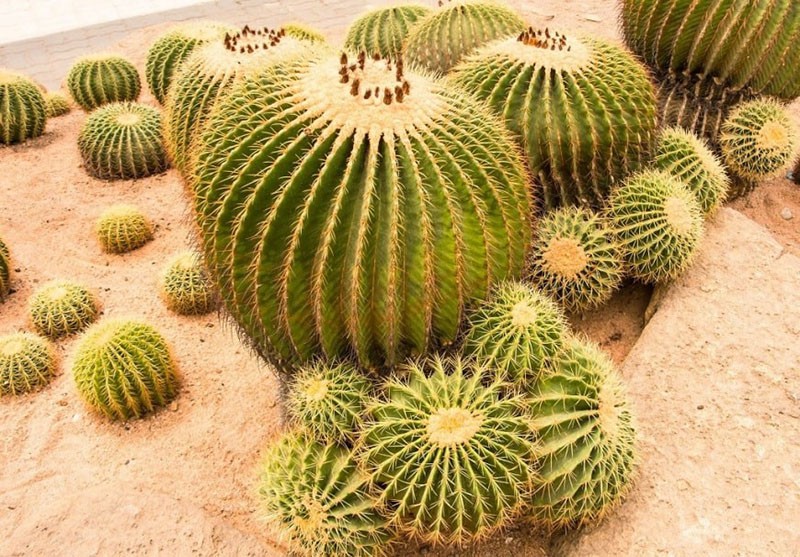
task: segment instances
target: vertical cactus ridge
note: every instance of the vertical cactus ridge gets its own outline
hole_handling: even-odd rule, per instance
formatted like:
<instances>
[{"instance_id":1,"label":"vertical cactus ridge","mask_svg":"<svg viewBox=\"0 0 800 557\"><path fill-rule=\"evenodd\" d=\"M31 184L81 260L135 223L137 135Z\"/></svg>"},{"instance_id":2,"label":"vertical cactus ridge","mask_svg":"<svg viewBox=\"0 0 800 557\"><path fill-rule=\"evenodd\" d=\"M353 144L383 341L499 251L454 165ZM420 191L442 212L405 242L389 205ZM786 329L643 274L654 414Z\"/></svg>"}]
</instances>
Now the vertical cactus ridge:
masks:
<instances>
[{"instance_id":1,"label":"vertical cactus ridge","mask_svg":"<svg viewBox=\"0 0 800 557\"><path fill-rule=\"evenodd\" d=\"M29 310L31 322L38 333L51 339L56 339L77 333L82 331L97 319L99 311L97 300L94 294L83 285L67 281L57 280L49 283L37 290L30 299Z\"/></svg>"},{"instance_id":2,"label":"vertical cactus ridge","mask_svg":"<svg viewBox=\"0 0 800 557\"><path fill-rule=\"evenodd\" d=\"M66 95L58 91L44 93L44 96L47 118L53 118L68 114L71 110L70 101Z\"/></svg>"},{"instance_id":3,"label":"vertical cactus ridge","mask_svg":"<svg viewBox=\"0 0 800 557\"><path fill-rule=\"evenodd\" d=\"M161 295L168 309L180 315L203 315L212 311L216 306L216 297L211 280L198 254L188 251L177 254L168 264L162 276L161 283Z\"/></svg>"},{"instance_id":4,"label":"vertical cactus ridge","mask_svg":"<svg viewBox=\"0 0 800 557\"><path fill-rule=\"evenodd\" d=\"M294 554L312 557L346 556L351 557L382 557L393 537L384 519L378 511L376 499L371 495L367 478L360 470L357 461L351 451L336 444L321 442L299 432L288 432L272 444L266 451L261 470L259 493L264 513Z\"/></svg>"},{"instance_id":5,"label":"vertical cactus ridge","mask_svg":"<svg viewBox=\"0 0 800 557\"><path fill-rule=\"evenodd\" d=\"M174 26L161 36L151 45L146 54L145 73L146 80L151 91L159 103L163 105L172 79L182 63L197 47L210 41L222 39L225 33L235 33L235 28L226 24L212 21L198 21Z\"/></svg>"},{"instance_id":6,"label":"vertical cactus ridge","mask_svg":"<svg viewBox=\"0 0 800 557\"><path fill-rule=\"evenodd\" d=\"M649 65L662 71L685 72L713 78L733 89L749 88L755 93L790 99L800 96L800 13L794 0L754 0L745 2L738 0L624 0L621 14L623 33L628 46L647 61Z\"/></svg>"},{"instance_id":7,"label":"vertical cactus ridge","mask_svg":"<svg viewBox=\"0 0 800 557\"><path fill-rule=\"evenodd\" d=\"M44 339L32 333L22 332L0 337L0 396L25 394L41 388L50 383L56 372L56 359L51 345Z\"/></svg>"},{"instance_id":8,"label":"vertical cactus ridge","mask_svg":"<svg viewBox=\"0 0 800 557\"><path fill-rule=\"evenodd\" d=\"M201 141L193 186L198 222L203 234L206 258L228 309L262 352L274 361L302 362L321 354L331 358L355 353L365 367L393 366L404 354L424 354L432 345L449 343L456 337L465 305L484 296L493 283L520 274L530 239L530 197L524 165L502 124L471 98L416 73L405 73L402 62L370 58L360 56L308 56L268 67L240 83L214 110Z\"/></svg>"},{"instance_id":9,"label":"vertical cactus ridge","mask_svg":"<svg viewBox=\"0 0 800 557\"><path fill-rule=\"evenodd\" d=\"M536 522L549 528L581 525L598 521L621 501L630 489L636 463L636 440L633 417L621 379L609 358L596 346L572 338L556 359L552 370L532 387L530 408L531 426L537 437L537 461L541 477L537 484L531 500L530 516Z\"/></svg>"},{"instance_id":10,"label":"vertical cactus ridge","mask_svg":"<svg viewBox=\"0 0 800 557\"><path fill-rule=\"evenodd\" d=\"M43 134L45 129L47 114L44 96L38 86L24 75L0 68L0 144L10 145L20 143Z\"/></svg>"},{"instance_id":11,"label":"vertical cactus ridge","mask_svg":"<svg viewBox=\"0 0 800 557\"><path fill-rule=\"evenodd\" d=\"M78 138L78 147L88 173L97 178L107 180L140 178L163 172L169 167L162 135L162 120L160 112L155 108L139 103L123 102L107 104L93 111L85 121Z\"/></svg>"},{"instance_id":12,"label":"vertical cactus ridge","mask_svg":"<svg viewBox=\"0 0 800 557\"><path fill-rule=\"evenodd\" d=\"M624 274L624 266L621 250L611 228L598 214L584 209L574 208L562 208L549 212L539 223L535 233L531 267L531 282L543 293L549 296L569 312L578 312L594 308L607 301L620 285Z\"/></svg>"},{"instance_id":13,"label":"vertical cactus ridge","mask_svg":"<svg viewBox=\"0 0 800 557\"><path fill-rule=\"evenodd\" d=\"M129 205L119 204L110 207L103 212L95 224L96 235L103 250L108 253L120 254L135 250L152 240L153 236L153 230L151 222L138 208Z\"/></svg>"},{"instance_id":14,"label":"vertical cactus ridge","mask_svg":"<svg viewBox=\"0 0 800 557\"><path fill-rule=\"evenodd\" d=\"M461 544L484 538L513 520L529 496L533 478L532 463L534 444L524 411L523 397L504 394L506 385L496 378L487 382L488 368L457 358L436 357L426 362L410 363L403 367L403 379L395 378L386 383L384 396L373 403L370 410L371 420L362 436L364 461L375 485L380 490L386 514L402 533L434 544Z\"/></svg>"},{"instance_id":15,"label":"vertical cactus ridge","mask_svg":"<svg viewBox=\"0 0 800 557\"><path fill-rule=\"evenodd\" d=\"M168 345L163 337L151 326L143 322L120 319L102 320L85 332L77 345L73 365L73 375L79 393L90 407L114 420L127 420L141 417L169 403L177 395L178 383L177 370Z\"/></svg>"},{"instance_id":16,"label":"vertical cactus ridge","mask_svg":"<svg viewBox=\"0 0 800 557\"><path fill-rule=\"evenodd\" d=\"M657 123L657 109L654 90L646 71L630 54L616 46L597 39L569 37L555 31L529 29L516 36L497 41L477 51L453 71L452 81L486 102L500 115L521 141L532 171L542 185L544 206L548 209L564 205L577 205L598 208L603 204L612 186L647 161L654 141Z\"/></svg>"},{"instance_id":17,"label":"vertical cactus ridge","mask_svg":"<svg viewBox=\"0 0 800 557\"><path fill-rule=\"evenodd\" d=\"M613 192L609 202L608 217L619 240L631 274L647 283L658 283L673 279L691 264L703 233L703 213L699 202L688 186L666 172L658 170L647 170L633 175L620 187Z\"/></svg>"},{"instance_id":18,"label":"vertical cactus ridge","mask_svg":"<svg viewBox=\"0 0 800 557\"><path fill-rule=\"evenodd\" d=\"M9 294L11 289L11 267L10 252L7 246L0 237L0 302L3 302Z\"/></svg>"},{"instance_id":19,"label":"vertical cactus ridge","mask_svg":"<svg viewBox=\"0 0 800 557\"><path fill-rule=\"evenodd\" d=\"M326 43L327 41L326 37L318 30L301 23L291 22L282 25L282 28L287 36L293 37L299 40L315 43Z\"/></svg>"},{"instance_id":20,"label":"vertical cactus ridge","mask_svg":"<svg viewBox=\"0 0 800 557\"><path fill-rule=\"evenodd\" d=\"M345 48L355 52L364 51L370 56L377 53L381 56L395 56L402 52L404 42L412 26L419 20L431 12L429 8L417 5L401 5L369 11L355 20L349 27L345 41Z\"/></svg>"},{"instance_id":21,"label":"vertical cactus ridge","mask_svg":"<svg viewBox=\"0 0 800 557\"><path fill-rule=\"evenodd\" d=\"M77 59L69 71L67 78L67 87L74 101L86 111L89 112L102 105L114 102L136 101L141 91L141 82L138 72L133 64L125 58L111 54L96 54Z\"/></svg>"},{"instance_id":22,"label":"vertical cactus ridge","mask_svg":"<svg viewBox=\"0 0 800 557\"><path fill-rule=\"evenodd\" d=\"M513 11L502 5L489 2L457 0L441 4L439 9L420 19L411 29L406 39L405 52L408 62L435 74L445 75L464 58L478 48L492 41L519 33L524 30L525 24L523 19Z\"/></svg>"}]
</instances>

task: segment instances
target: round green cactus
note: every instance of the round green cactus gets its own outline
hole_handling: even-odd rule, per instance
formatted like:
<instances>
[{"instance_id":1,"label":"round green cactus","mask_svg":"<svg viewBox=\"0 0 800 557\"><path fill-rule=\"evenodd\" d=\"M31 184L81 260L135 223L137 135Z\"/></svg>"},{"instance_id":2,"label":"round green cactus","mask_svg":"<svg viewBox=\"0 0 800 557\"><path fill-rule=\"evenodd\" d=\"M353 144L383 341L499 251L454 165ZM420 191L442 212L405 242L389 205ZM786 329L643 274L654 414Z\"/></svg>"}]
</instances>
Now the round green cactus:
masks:
<instances>
[{"instance_id":1,"label":"round green cactus","mask_svg":"<svg viewBox=\"0 0 800 557\"><path fill-rule=\"evenodd\" d=\"M8 248L0 237L0 302L4 301L10 292L11 286L11 270L10 253Z\"/></svg>"},{"instance_id":2,"label":"round green cactus","mask_svg":"<svg viewBox=\"0 0 800 557\"><path fill-rule=\"evenodd\" d=\"M369 11L354 21L348 30L345 42L345 47L353 52L365 51L369 56L376 54L383 56L395 56L402 52L404 42L412 26L420 19L429 14L431 10L427 7L415 5L402 5Z\"/></svg>"},{"instance_id":3,"label":"round green cactus","mask_svg":"<svg viewBox=\"0 0 800 557\"><path fill-rule=\"evenodd\" d=\"M699 202L705 215L712 213L726 198L729 180L721 162L704 141L693 134L680 128L669 128L662 131L657 144L654 167L667 172L691 188Z\"/></svg>"},{"instance_id":4,"label":"round green cactus","mask_svg":"<svg viewBox=\"0 0 800 557\"><path fill-rule=\"evenodd\" d=\"M0 68L0 144L8 145L23 142L28 139L40 136L44 133L47 116L45 100L42 92L35 83L23 75Z\"/></svg>"},{"instance_id":5,"label":"round green cactus","mask_svg":"<svg viewBox=\"0 0 800 557\"><path fill-rule=\"evenodd\" d=\"M783 173L788 169L797 153L797 132L784 106L778 102L764 98L744 103L731 113L722 126L720 144L724 160L729 169L739 177L757 182Z\"/></svg>"},{"instance_id":6,"label":"round green cactus","mask_svg":"<svg viewBox=\"0 0 800 557\"><path fill-rule=\"evenodd\" d=\"M300 23L293 22L291 23L282 24L282 28L286 35L301 40L313 43L326 43L326 38L320 31Z\"/></svg>"},{"instance_id":7,"label":"round green cactus","mask_svg":"<svg viewBox=\"0 0 800 557\"><path fill-rule=\"evenodd\" d=\"M56 91L54 92L48 92L44 94L44 96L47 118L53 118L68 114L71 110L70 102L67 96L60 92Z\"/></svg>"},{"instance_id":8,"label":"round green cactus","mask_svg":"<svg viewBox=\"0 0 800 557\"><path fill-rule=\"evenodd\" d=\"M545 294L549 296L571 313L594 308L607 301L619 286L623 277L623 260L618 243L611 230L600 216L588 210L575 208L562 208L550 212L539 222L535 236L531 266L533 283Z\"/></svg>"},{"instance_id":9,"label":"round green cactus","mask_svg":"<svg viewBox=\"0 0 800 557\"><path fill-rule=\"evenodd\" d=\"M357 432L361 426L370 392L370 382L355 366L341 362L326 363L320 360L310 365L303 367L294 378L288 392L287 407L294 423L301 429L307 431L319 440L329 442L343 442L355 439Z\"/></svg>"},{"instance_id":10,"label":"round green cactus","mask_svg":"<svg viewBox=\"0 0 800 557\"><path fill-rule=\"evenodd\" d=\"M623 0L622 21L625 39L630 48L645 59L649 65L663 72L671 71L710 77L733 89L749 88L756 93L791 99L800 95L800 15L795 0L700 0L678 2L674 0Z\"/></svg>"},{"instance_id":11,"label":"round green cactus","mask_svg":"<svg viewBox=\"0 0 800 557\"><path fill-rule=\"evenodd\" d=\"M560 350L567 331L567 325L561 310L554 302L527 284L518 282L509 282L498 286L490 298L479 307L471 317L464 342L464 352L485 364L500 377L517 385L524 385L531 380L536 380L550 359Z\"/></svg>"},{"instance_id":12,"label":"round green cactus","mask_svg":"<svg viewBox=\"0 0 800 557\"><path fill-rule=\"evenodd\" d=\"M87 330L77 346L73 366L73 375L79 392L90 407L112 419L123 420L138 418L167 404L176 396L178 388L178 376L170 349L163 337L151 326L145 323L118 319L100 321Z\"/></svg>"},{"instance_id":13,"label":"round green cactus","mask_svg":"<svg viewBox=\"0 0 800 557\"><path fill-rule=\"evenodd\" d=\"M85 287L79 284L63 281L54 281L45 285L36 291L31 298L29 306L30 319L37 332L41 335L52 339L56 339L77 333L83 330L96 320L98 313L98 305L95 296Z\"/></svg>"},{"instance_id":14,"label":"round green cactus","mask_svg":"<svg viewBox=\"0 0 800 557\"><path fill-rule=\"evenodd\" d=\"M567 344L549 373L533 386L531 396L531 426L540 442L537 447L539 479L532 497L530 512L535 521L549 528L580 525L597 521L619 502L629 490L636 463L635 433L632 415L621 380L609 358L594 345L572 339Z\"/></svg>"},{"instance_id":15,"label":"round green cactus","mask_svg":"<svg viewBox=\"0 0 800 557\"><path fill-rule=\"evenodd\" d=\"M609 203L609 218L620 243L630 271L636 277L648 283L657 283L673 279L690 265L703 233L702 208L694 193L683 183L664 171L647 170L630 177L623 186L614 191Z\"/></svg>"},{"instance_id":16,"label":"round green cactus","mask_svg":"<svg viewBox=\"0 0 800 557\"><path fill-rule=\"evenodd\" d=\"M71 96L76 103L88 112L102 105L114 102L135 101L139 96L141 89L140 77L134 65L129 61L119 56L111 54L97 54L78 59L70 69L67 78L67 86Z\"/></svg>"},{"instance_id":17,"label":"round green cactus","mask_svg":"<svg viewBox=\"0 0 800 557\"><path fill-rule=\"evenodd\" d=\"M201 315L211 312L216 306L216 299L213 286L200 259L195 253L185 252L178 255L169 263L162 278L161 292L168 309L182 315Z\"/></svg>"},{"instance_id":18,"label":"round green cactus","mask_svg":"<svg viewBox=\"0 0 800 557\"><path fill-rule=\"evenodd\" d=\"M357 461L351 451L335 444L326 444L295 432L288 432L268 448L263 462L259 488L259 493L266 516L276 527L280 536L285 539L293 553L310 557L346 556L351 557L382 557L393 535L378 510L376 499L371 495L367 479L360 470Z\"/></svg>"},{"instance_id":19,"label":"round green cactus","mask_svg":"<svg viewBox=\"0 0 800 557\"><path fill-rule=\"evenodd\" d=\"M215 40L220 40L227 33L235 33L235 28L222 23L205 21L198 21L177 25L169 30L155 41L149 48L146 56L145 73L146 80L151 91L159 103L163 105L173 77L184 60L199 46Z\"/></svg>"},{"instance_id":20,"label":"round green cactus","mask_svg":"<svg viewBox=\"0 0 800 557\"><path fill-rule=\"evenodd\" d=\"M370 409L371 419L362 436L364 461L375 485L381 489L381 500L393 524L409 536L437 544L459 544L483 538L509 523L521 509L531 490L534 444L524 411L523 398L504 394L506 385L497 378L487 383L488 368L457 358L444 359L436 357L425 363L410 363L402 369L405 379L392 379L385 385L385 397L374 402Z\"/></svg>"},{"instance_id":21,"label":"round green cactus","mask_svg":"<svg viewBox=\"0 0 800 557\"><path fill-rule=\"evenodd\" d=\"M145 215L136 207L119 204L111 207L104 211L96 223L96 233L99 241L104 251L109 253L120 254L135 250L149 242L153 237L152 225Z\"/></svg>"},{"instance_id":22,"label":"round green cactus","mask_svg":"<svg viewBox=\"0 0 800 557\"><path fill-rule=\"evenodd\" d=\"M523 19L507 7L494 3L468 0L457 0L440 5L439 9L418 21L409 32L406 42L405 51L409 63L420 67L437 74L446 74L465 57L481 46L501 38L517 34L524 30L525 24Z\"/></svg>"},{"instance_id":23,"label":"round green cactus","mask_svg":"<svg viewBox=\"0 0 800 557\"><path fill-rule=\"evenodd\" d=\"M222 39L210 42L196 49L184 62L174 78L172 88L165 106L165 120L164 135L168 153L175 167L187 177L191 172L189 164L192 156L191 148L193 142L205 123L208 114L218 99L225 97L236 80L251 70L297 54L315 43L289 36L284 29L272 30L267 28L255 30L246 25L242 30L234 34L226 34Z\"/></svg>"},{"instance_id":24,"label":"round green cactus","mask_svg":"<svg viewBox=\"0 0 800 557\"><path fill-rule=\"evenodd\" d=\"M504 117L508 126L520 138L530 166L542 186L544 206L549 209L564 205L580 205L597 208L603 205L612 186L648 160L655 137L657 122L657 107L654 90L645 69L628 53L616 46L598 39L569 37L548 29L536 31L530 28L516 36L490 44L465 60L453 73L454 82L489 103L495 111Z\"/></svg>"},{"instance_id":25,"label":"round green cactus","mask_svg":"<svg viewBox=\"0 0 800 557\"><path fill-rule=\"evenodd\" d=\"M355 353L364 367L392 366L407 354L423 354L433 345L451 343L458 333L466 305L485 296L492 284L521 274L530 237L531 202L525 168L503 124L472 98L417 73L405 73L402 63L366 57L363 52L357 58L305 56L281 63L247 78L216 106L203 135L192 189L210 271L230 312L264 355L277 364L307 361L322 354L330 358Z\"/></svg>"},{"instance_id":26,"label":"round green cactus","mask_svg":"<svg viewBox=\"0 0 800 557\"><path fill-rule=\"evenodd\" d=\"M91 175L101 179L129 179L140 178L165 171L168 166L161 130L161 115L157 109L143 104L126 102L107 104L92 112L86 120L78 139L78 146L87 170Z\"/></svg>"},{"instance_id":27,"label":"round green cactus","mask_svg":"<svg viewBox=\"0 0 800 557\"><path fill-rule=\"evenodd\" d=\"M11 395L17 395L31 392L49 384L56 372L56 360L51 346L46 340L32 333L22 332L0 337L0 396Z\"/></svg>"}]
</instances>

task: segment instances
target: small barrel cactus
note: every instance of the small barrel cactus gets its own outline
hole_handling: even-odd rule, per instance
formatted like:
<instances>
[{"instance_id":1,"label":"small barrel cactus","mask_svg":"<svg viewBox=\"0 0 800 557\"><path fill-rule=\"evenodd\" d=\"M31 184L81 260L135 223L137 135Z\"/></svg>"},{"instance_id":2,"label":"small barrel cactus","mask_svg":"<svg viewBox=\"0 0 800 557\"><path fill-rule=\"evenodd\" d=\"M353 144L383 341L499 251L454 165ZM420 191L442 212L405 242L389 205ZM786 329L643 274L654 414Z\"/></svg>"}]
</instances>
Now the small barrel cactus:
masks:
<instances>
[{"instance_id":1,"label":"small barrel cactus","mask_svg":"<svg viewBox=\"0 0 800 557\"><path fill-rule=\"evenodd\" d=\"M88 112L104 104L115 102L134 101L138 99L141 89L141 84L138 72L133 64L124 58L111 54L97 54L78 59L70 69L67 78L67 86L71 96L76 103Z\"/></svg>"},{"instance_id":2,"label":"small barrel cactus","mask_svg":"<svg viewBox=\"0 0 800 557\"><path fill-rule=\"evenodd\" d=\"M541 292L551 297L569 312L576 312L594 308L607 301L620 284L624 273L621 250L611 229L600 216L588 210L576 208L562 208L550 212L539 222L535 235L531 267L532 281Z\"/></svg>"},{"instance_id":3,"label":"small barrel cactus","mask_svg":"<svg viewBox=\"0 0 800 557\"><path fill-rule=\"evenodd\" d=\"M93 293L82 285L65 281L54 281L45 285L36 291L31 298L29 306L30 319L37 332L43 336L53 339L57 339L83 331L87 327L96 320L99 311L97 301Z\"/></svg>"},{"instance_id":4,"label":"small barrel cactus","mask_svg":"<svg viewBox=\"0 0 800 557\"><path fill-rule=\"evenodd\" d=\"M422 75L405 71L402 61L369 58L363 53L357 56L305 56L279 63L242 81L215 108L199 144L193 193L209 269L229 310L265 356L278 364L304 362L321 355L333 358L355 353L364 367L391 367L407 354L425 354L432 345L451 343L458 334L464 309L471 301L483 298L494 283L520 275L530 240L531 199L524 165L502 123L471 97Z\"/></svg>"},{"instance_id":5,"label":"small barrel cactus","mask_svg":"<svg viewBox=\"0 0 800 557\"><path fill-rule=\"evenodd\" d=\"M153 95L160 104L164 104L169 87L176 72L184 60L199 46L208 42L221 39L226 32L232 33L236 30L228 25L215 22L201 21L177 25L170 29L153 43L147 51L145 69L146 80Z\"/></svg>"},{"instance_id":6,"label":"small barrel cactus","mask_svg":"<svg viewBox=\"0 0 800 557\"><path fill-rule=\"evenodd\" d=\"M544 206L549 209L564 205L580 205L597 208L603 205L612 186L647 161L655 138L657 122L657 107L654 90L644 67L622 48L598 39L567 37L558 31L528 29L518 35L490 44L465 60L453 73L454 82L489 103L521 140L531 168L542 186Z\"/></svg>"},{"instance_id":7,"label":"small barrel cactus","mask_svg":"<svg viewBox=\"0 0 800 557\"><path fill-rule=\"evenodd\" d=\"M390 380L385 387L385 397L374 402L370 409L371 419L362 436L365 464L374 484L381 489L381 500L394 525L412 537L436 544L460 544L479 539L508 524L521 509L531 490L534 444L524 411L523 398L504 394L505 384L498 379L484 383L489 374L487 368L461 359L436 357L425 363L411 363L403 367L405 378Z\"/></svg>"},{"instance_id":8,"label":"small barrel cactus","mask_svg":"<svg viewBox=\"0 0 800 557\"><path fill-rule=\"evenodd\" d=\"M44 133L47 116L46 104L42 91L33 81L23 75L0 68L0 144L8 145L23 142L28 139L40 136Z\"/></svg>"},{"instance_id":9,"label":"small barrel cactus","mask_svg":"<svg viewBox=\"0 0 800 557\"><path fill-rule=\"evenodd\" d=\"M0 396L24 394L40 388L48 384L56 373L56 361L51 345L44 339L34 334L23 332L0 337Z\"/></svg>"},{"instance_id":10,"label":"small barrel cactus","mask_svg":"<svg viewBox=\"0 0 800 557\"><path fill-rule=\"evenodd\" d=\"M263 463L259 486L259 493L265 514L295 554L310 557L381 557L392 540L392 533L378 509L378 502L370 492L368 481L359 468L358 462L351 451L336 444L320 442L302 434L290 432L281 437L267 449Z\"/></svg>"},{"instance_id":11,"label":"small barrel cactus","mask_svg":"<svg viewBox=\"0 0 800 557\"><path fill-rule=\"evenodd\" d=\"M540 442L537 447L539 477L532 497L530 510L531 516L537 523L549 528L581 525L599 520L624 497L630 488L636 461L635 433L632 415L621 380L609 358L598 348L585 342L571 339L557 359L551 371L531 388L530 425Z\"/></svg>"},{"instance_id":12,"label":"small barrel cactus","mask_svg":"<svg viewBox=\"0 0 800 557\"><path fill-rule=\"evenodd\" d=\"M430 13L430 9L424 6L412 5L401 5L369 11L353 22L348 30L344 46L351 51L356 52L365 51L368 55L395 56L403 51L403 44L410 29L417 21Z\"/></svg>"},{"instance_id":13,"label":"small barrel cactus","mask_svg":"<svg viewBox=\"0 0 800 557\"><path fill-rule=\"evenodd\" d=\"M320 31L300 23L291 22L283 24L281 28L282 28L286 35L301 40L313 43L326 43L326 38Z\"/></svg>"},{"instance_id":14,"label":"small barrel cactus","mask_svg":"<svg viewBox=\"0 0 800 557\"><path fill-rule=\"evenodd\" d=\"M464 352L485 364L500 377L517 385L524 385L530 380L536 380L550 359L561 349L567 330L566 321L559 307L551 300L527 284L518 282L509 282L498 286L490 298L479 307L471 317L464 342Z\"/></svg>"},{"instance_id":15,"label":"small barrel cactus","mask_svg":"<svg viewBox=\"0 0 800 557\"><path fill-rule=\"evenodd\" d=\"M149 220L138 208L128 205L115 205L104 211L96 223L96 233L103 250L108 253L120 254L135 250L149 242L153 237L153 229Z\"/></svg>"},{"instance_id":16,"label":"small barrel cactus","mask_svg":"<svg viewBox=\"0 0 800 557\"><path fill-rule=\"evenodd\" d=\"M451 2L441 3L439 9L420 19L409 32L404 50L409 63L433 73L442 75L447 73L465 57L481 46L501 38L517 34L524 30L525 24L523 19L511 9L495 3L470 0L456 0Z\"/></svg>"},{"instance_id":17,"label":"small barrel cactus","mask_svg":"<svg viewBox=\"0 0 800 557\"><path fill-rule=\"evenodd\" d=\"M648 283L658 283L673 279L689 266L695 254L703 233L703 215L701 206L694 193L685 184L664 171L647 170L631 176L622 187L614 191L609 203L609 218L620 243L630 271L636 277Z\"/></svg>"},{"instance_id":18,"label":"small barrel cactus","mask_svg":"<svg viewBox=\"0 0 800 557\"><path fill-rule=\"evenodd\" d=\"M370 382L355 366L341 362L326 363L320 360L302 368L293 379L287 398L287 406L292 420L299 428L308 432L321 441L330 442L342 442L354 439L361 426L370 392Z\"/></svg>"},{"instance_id":19,"label":"small barrel cactus","mask_svg":"<svg viewBox=\"0 0 800 557\"><path fill-rule=\"evenodd\" d=\"M152 107L137 103L124 102L107 104L92 112L86 120L78 139L78 145L87 171L95 177L108 180L140 178L165 171L168 167L161 129L161 116L158 110Z\"/></svg>"},{"instance_id":20,"label":"small barrel cactus","mask_svg":"<svg viewBox=\"0 0 800 557\"><path fill-rule=\"evenodd\" d=\"M729 180L721 162L704 141L693 134L680 128L669 128L662 131L657 144L654 167L667 172L689 186L696 196L705 215L713 212L726 198Z\"/></svg>"},{"instance_id":21,"label":"small barrel cactus","mask_svg":"<svg viewBox=\"0 0 800 557\"><path fill-rule=\"evenodd\" d=\"M4 301L10 292L11 286L11 268L10 253L8 248L0 237L0 302Z\"/></svg>"},{"instance_id":22,"label":"small barrel cactus","mask_svg":"<svg viewBox=\"0 0 800 557\"><path fill-rule=\"evenodd\" d=\"M208 313L216 307L216 299L213 286L199 257L194 252L185 252L178 255L170 262L165 271L162 278L161 292L168 309L182 315L202 315Z\"/></svg>"},{"instance_id":23,"label":"small barrel cactus","mask_svg":"<svg viewBox=\"0 0 800 557\"><path fill-rule=\"evenodd\" d=\"M73 372L78 391L90 407L112 419L123 420L138 418L167 404L177 395L178 377L170 349L163 337L151 326L145 323L118 319L101 321L90 328L80 340L75 353Z\"/></svg>"},{"instance_id":24,"label":"small barrel cactus","mask_svg":"<svg viewBox=\"0 0 800 557\"><path fill-rule=\"evenodd\" d=\"M71 109L69 98L61 92L56 91L54 92L48 92L44 94L45 103L47 115L48 118L55 118L69 113Z\"/></svg>"}]
</instances>

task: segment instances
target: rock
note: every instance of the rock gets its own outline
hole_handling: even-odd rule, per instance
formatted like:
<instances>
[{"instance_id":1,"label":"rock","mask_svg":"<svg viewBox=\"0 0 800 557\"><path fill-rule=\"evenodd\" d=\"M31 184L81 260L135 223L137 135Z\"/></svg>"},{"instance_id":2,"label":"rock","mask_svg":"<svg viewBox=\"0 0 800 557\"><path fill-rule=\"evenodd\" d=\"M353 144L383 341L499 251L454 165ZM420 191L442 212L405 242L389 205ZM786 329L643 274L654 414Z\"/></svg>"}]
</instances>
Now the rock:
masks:
<instances>
[{"instance_id":1,"label":"rock","mask_svg":"<svg viewBox=\"0 0 800 557\"><path fill-rule=\"evenodd\" d=\"M793 214L791 210L787 207L784 207L781 212L780 215L783 219L788 221L793 219Z\"/></svg>"}]
</instances>

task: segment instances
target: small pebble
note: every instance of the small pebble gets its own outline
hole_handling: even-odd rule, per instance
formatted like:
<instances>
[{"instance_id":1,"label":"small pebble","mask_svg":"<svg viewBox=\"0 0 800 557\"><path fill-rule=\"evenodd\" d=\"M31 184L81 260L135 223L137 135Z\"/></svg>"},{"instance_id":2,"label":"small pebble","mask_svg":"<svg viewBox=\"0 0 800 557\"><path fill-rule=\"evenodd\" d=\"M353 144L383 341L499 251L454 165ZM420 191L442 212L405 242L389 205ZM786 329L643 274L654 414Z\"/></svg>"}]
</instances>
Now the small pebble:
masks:
<instances>
[{"instance_id":1,"label":"small pebble","mask_svg":"<svg viewBox=\"0 0 800 557\"><path fill-rule=\"evenodd\" d=\"M169 406L170 411L174 412L178 410L178 403L177 401L173 401Z\"/></svg>"},{"instance_id":2,"label":"small pebble","mask_svg":"<svg viewBox=\"0 0 800 557\"><path fill-rule=\"evenodd\" d=\"M791 210L787 207L784 207L780 214L780 215L783 219L788 221L793 219L793 214Z\"/></svg>"}]
</instances>

